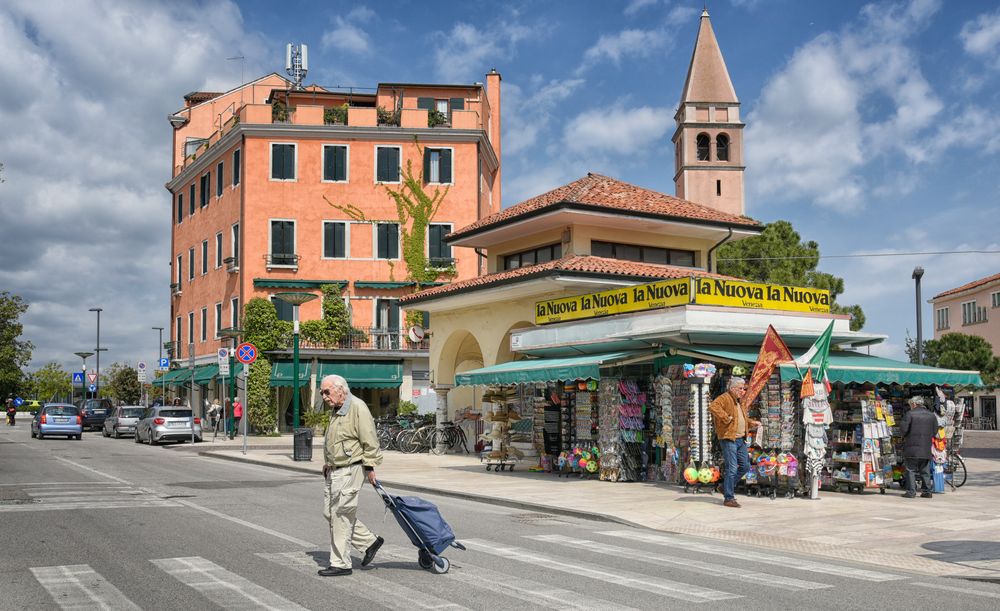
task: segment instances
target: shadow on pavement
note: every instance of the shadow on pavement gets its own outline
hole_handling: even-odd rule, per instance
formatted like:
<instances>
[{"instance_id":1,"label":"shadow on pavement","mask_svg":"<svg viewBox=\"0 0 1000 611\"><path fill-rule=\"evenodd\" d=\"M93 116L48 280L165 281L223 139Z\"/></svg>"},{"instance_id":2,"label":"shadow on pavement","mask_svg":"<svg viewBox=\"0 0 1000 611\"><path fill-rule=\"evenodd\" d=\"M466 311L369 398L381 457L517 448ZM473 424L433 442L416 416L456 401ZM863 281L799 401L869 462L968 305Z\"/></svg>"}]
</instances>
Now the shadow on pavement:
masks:
<instances>
[{"instance_id":1,"label":"shadow on pavement","mask_svg":"<svg viewBox=\"0 0 1000 611\"><path fill-rule=\"evenodd\" d=\"M989 571L996 574L996 579L1000 581L1000 563L995 567L986 565L1000 561L1000 542L990 541L962 540L955 541L936 541L925 543L920 547L934 553L930 554L923 554L924 557L952 564L966 566L973 569Z\"/></svg>"}]
</instances>

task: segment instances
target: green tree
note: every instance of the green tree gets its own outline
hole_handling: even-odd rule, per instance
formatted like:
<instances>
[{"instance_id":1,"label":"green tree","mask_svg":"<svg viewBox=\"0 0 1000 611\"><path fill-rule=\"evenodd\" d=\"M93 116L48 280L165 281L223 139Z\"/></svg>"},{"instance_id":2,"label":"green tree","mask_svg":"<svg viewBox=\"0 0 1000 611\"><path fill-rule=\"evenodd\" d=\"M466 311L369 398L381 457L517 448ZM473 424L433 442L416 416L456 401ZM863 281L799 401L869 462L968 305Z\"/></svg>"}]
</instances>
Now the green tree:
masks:
<instances>
[{"instance_id":1,"label":"green tree","mask_svg":"<svg viewBox=\"0 0 1000 611\"><path fill-rule=\"evenodd\" d=\"M69 397L72 391L70 374L66 371L56 362L49 362L32 374L30 379L33 383L32 393L41 401L49 401L56 397Z\"/></svg>"},{"instance_id":2,"label":"green tree","mask_svg":"<svg viewBox=\"0 0 1000 611\"><path fill-rule=\"evenodd\" d=\"M958 333L946 333L937 340L928 340L924 342L924 364L948 369L969 370L979 371L985 384L990 385L1000 384L1000 358L994 355L990 344L982 337ZM915 345L911 357L911 362L915 362ZM907 352L910 353L909 346Z\"/></svg>"},{"instance_id":3,"label":"green tree","mask_svg":"<svg viewBox=\"0 0 1000 611\"><path fill-rule=\"evenodd\" d=\"M789 221L777 221L767 225L761 235L722 245L717 252L719 273L757 282L822 289L829 290L833 301L830 312L851 315L850 329L857 331L865 325L865 315L860 305L844 305L836 303L836 298L844 292L844 279L816 270L820 257L819 244L814 241L803 242Z\"/></svg>"},{"instance_id":4,"label":"green tree","mask_svg":"<svg viewBox=\"0 0 1000 611\"><path fill-rule=\"evenodd\" d=\"M352 329L349 312L341 296L341 289L339 285L333 284L321 285L322 299L322 318L318 320L304 321L300 327L301 336L305 340L312 343L330 346L336 345L341 339L349 334Z\"/></svg>"},{"instance_id":5,"label":"green tree","mask_svg":"<svg viewBox=\"0 0 1000 611\"><path fill-rule=\"evenodd\" d=\"M136 369L126 364L114 363L108 369L106 376L107 383L101 389L102 396L106 396L128 405L137 405L142 397L142 386L139 382Z\"/></svg>"},{"instance_id":6,"label":"green tree","mask_svg":"<svg viewBox=\"0 0 1000 611\"><path fill-rule=\"evenodd\" d=\"M270 386L271 364L265 357L259 357L250 366L247 384L247 416L249 425L257 432L266 433L273 431L276 425L276 408Z\"/></svg>"},{"instance_id":7,"label":"green tree","mask_svg":"<svg viewBox=\"0 0 1000 611\"><path fill-rule=\"evenodd\" d=\"M23 371L30 361L34 346L31 342L20 339L23 332L23 326L19 319L27 310L29 306L21 297L5 291L0 293L0 399L19 391L22 383Z\"/></svg>"},{"instance_id":8,"label":"green tree","mask_svg":"<svg viewBox=\"0 0 1000 611\"><path fill-rule=\"evenodd\" d=\"M245 307L243 327L244 331L243 340L254 345L260 353L286 348L289 344L292 332L292 322L279 320L273 303L266 299L258 297L248 301Z\"/></svg>"}]
</instances>

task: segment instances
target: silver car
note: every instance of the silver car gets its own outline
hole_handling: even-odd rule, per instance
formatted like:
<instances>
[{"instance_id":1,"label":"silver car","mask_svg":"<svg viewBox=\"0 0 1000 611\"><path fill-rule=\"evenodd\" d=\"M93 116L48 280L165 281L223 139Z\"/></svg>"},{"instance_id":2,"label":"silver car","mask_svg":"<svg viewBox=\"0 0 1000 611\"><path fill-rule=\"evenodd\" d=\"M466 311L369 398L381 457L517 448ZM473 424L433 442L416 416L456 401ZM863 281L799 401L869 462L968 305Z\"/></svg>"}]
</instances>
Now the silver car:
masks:
<instances>
[{"instance_id":1,"label":"silver car","mask_svg":"<svg viewBox=\"0 0 1000 611\"><path fill-rule=\"evenodd\" d=\"M103 437L110 437L119 438L124 435L134 435L136 427L146 408L142 406L120 406L113 409L110 415L105 419L102 431Z\"/></svg>"},{"instance_id":2,"label":"silver car","mask_svg":"<svg viewBox=\"0 0 1000 611\"><path fill-rule=\"evenodd\" d=\"M181 406L158 406L146 409L135 430L135 444L144 442L154 445L166 441L176 441L180 443L191 440L193 426L193 434L196 442L202 441L201 419L193 416L192 409Z\"/></svg>"}]
</instances>

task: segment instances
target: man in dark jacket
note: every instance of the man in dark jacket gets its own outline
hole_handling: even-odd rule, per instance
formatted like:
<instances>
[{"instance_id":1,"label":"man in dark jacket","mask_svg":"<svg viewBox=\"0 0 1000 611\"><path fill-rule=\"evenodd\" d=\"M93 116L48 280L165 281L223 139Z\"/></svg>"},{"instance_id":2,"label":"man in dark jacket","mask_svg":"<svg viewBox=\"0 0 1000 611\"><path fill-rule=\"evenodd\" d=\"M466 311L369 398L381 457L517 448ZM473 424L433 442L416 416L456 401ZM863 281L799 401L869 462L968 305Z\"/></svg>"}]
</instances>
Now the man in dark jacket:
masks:
<instances>
[{"instance_id":1,"label":"man in dark jacket","mask_svg":"<svg viewBox=\"0 0 1000 611\"><path fill-rule=\"evenodd\" d=\"M907 492L902 496L907 499L916 497L915 475L919 471L922 481L921 498L932 498L931 487L932 478L930 464L932 439L938 428L937 418L925 408L923 397L914 397L909 400L910 410L904 417L901 424L901 432L904 439L903 446L903 454L906 471Z\"/></svg>"}]
</instances>

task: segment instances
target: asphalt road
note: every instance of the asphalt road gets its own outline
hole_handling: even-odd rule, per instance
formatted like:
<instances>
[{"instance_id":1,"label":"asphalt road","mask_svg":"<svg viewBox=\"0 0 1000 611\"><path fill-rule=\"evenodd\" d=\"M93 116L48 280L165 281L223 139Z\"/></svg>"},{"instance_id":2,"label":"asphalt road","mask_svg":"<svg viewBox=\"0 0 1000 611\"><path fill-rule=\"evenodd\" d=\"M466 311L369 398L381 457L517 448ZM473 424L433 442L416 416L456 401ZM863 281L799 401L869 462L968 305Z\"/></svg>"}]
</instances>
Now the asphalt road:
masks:
<instances>
[{"instance_id":1,"label":"asphalt road","mask_svg":"<svg viewBox=\"0 0 1000 611\"><path fill-rule=\"evenodd\" d=\"M663 609L699 605L749 609L1000 609L1000 585L926 577L893 570L629 528L618 524L536 513L442 497L425 497L437 504L469 551L450 550L451 570L447 575L435 575L417 568L416 552L370 487L363 490L360 517L387 542L371 567L360 570L358 557L351 577L323 578L314 574L328 559L328 531L321 513L322 483L319 478L271 468L235 463L85 433L83 441L29 438L27 422L0 431L0 609L463 609Z\"/></svg>"}]
</instances>

